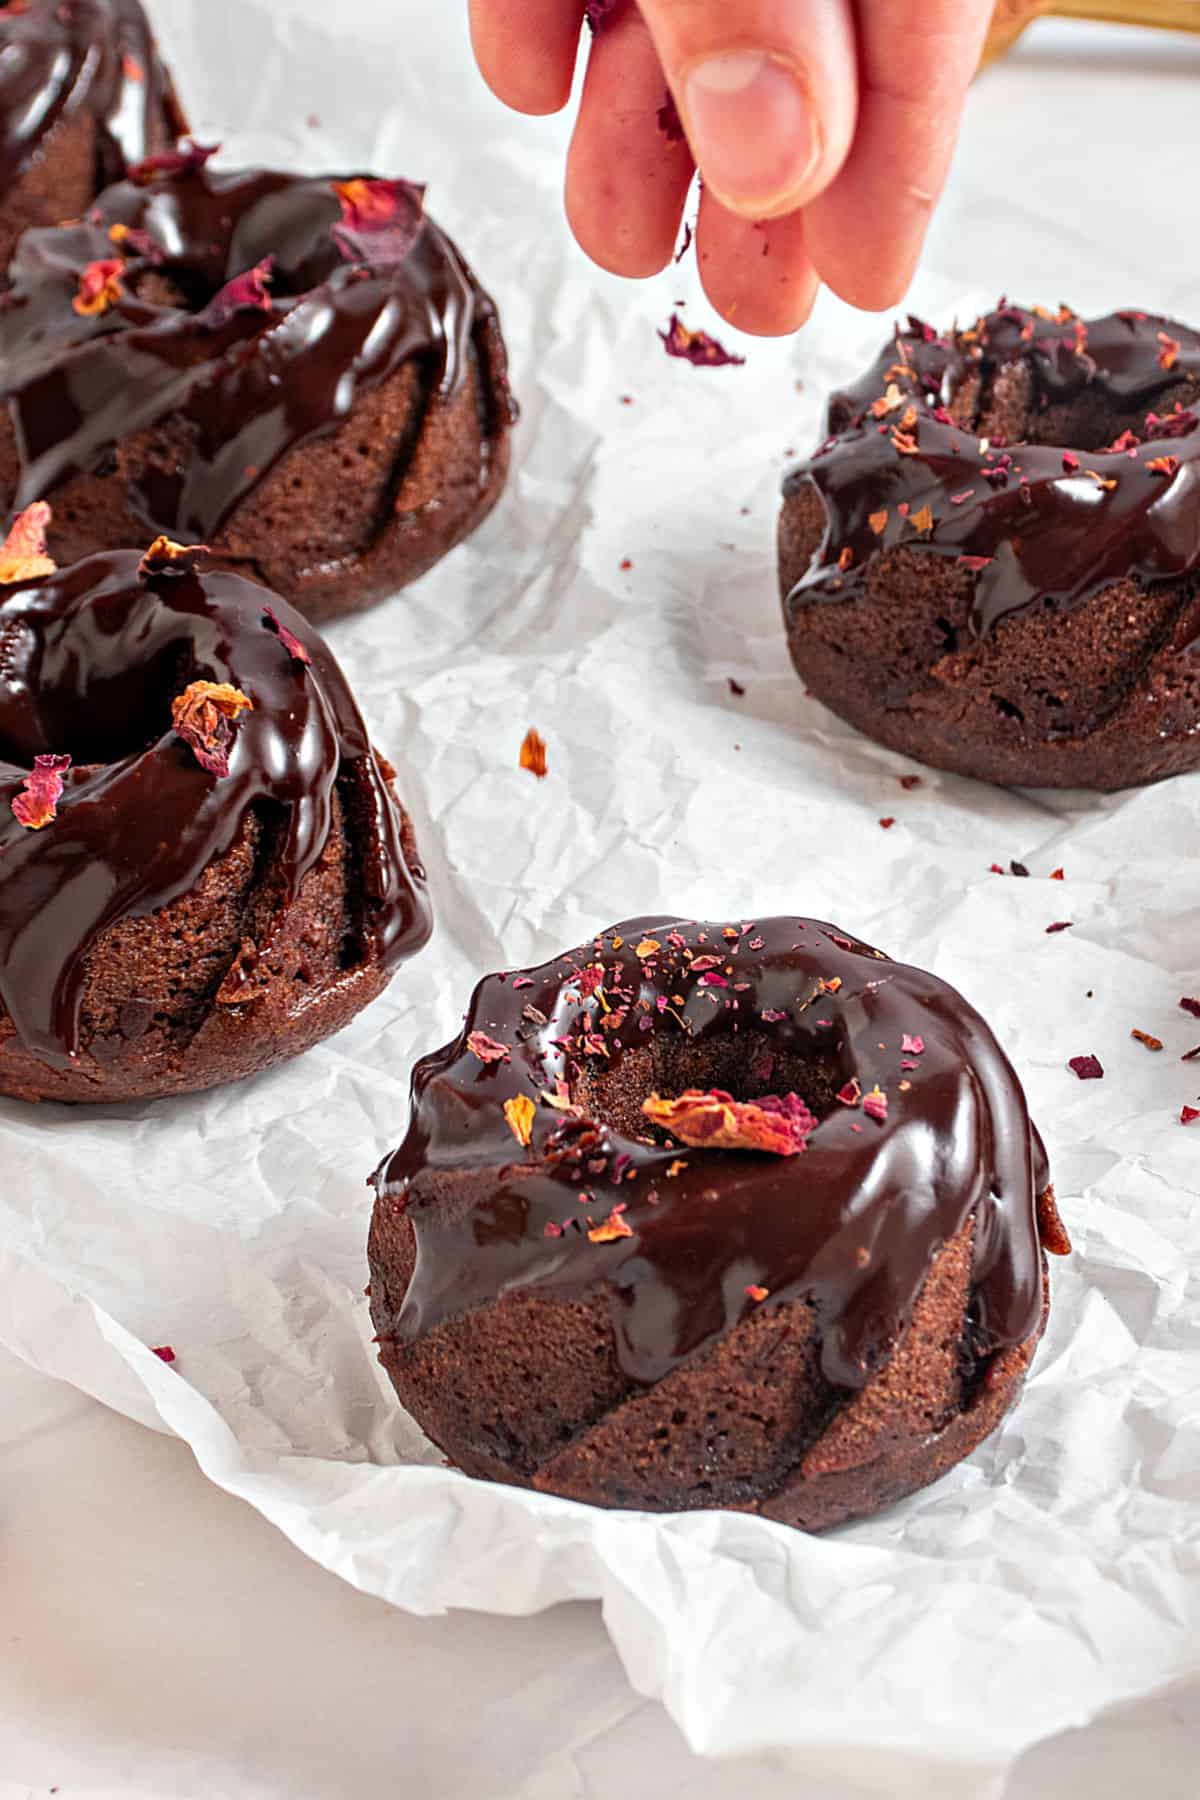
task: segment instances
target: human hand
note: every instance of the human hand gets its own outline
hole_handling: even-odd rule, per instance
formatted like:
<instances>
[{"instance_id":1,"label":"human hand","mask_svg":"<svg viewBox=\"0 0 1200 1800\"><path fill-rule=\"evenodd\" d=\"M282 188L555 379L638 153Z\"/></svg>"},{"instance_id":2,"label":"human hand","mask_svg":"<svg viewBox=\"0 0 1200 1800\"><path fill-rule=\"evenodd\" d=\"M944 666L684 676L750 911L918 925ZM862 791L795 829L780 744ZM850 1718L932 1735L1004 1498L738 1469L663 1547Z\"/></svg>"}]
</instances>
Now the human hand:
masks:
<instances>
[{"instance_id":1,"label":"human hand","mask_svg":"<svg viewBox=\"0 0 1200 1800\"><path fill-rule=\"evenodd\" d=\"M766 335L790 333L806 320L822 281L853 305L876 311L896 303L909 282L949 166L964 102L993 10L989 0L715 0L469 0L473 43L481 72L499 99L526 114L554 113L568 101L585 7L595 26L580 108L568 158L565 207L577 240L596 262L621 276L646 277L665 267L673 253L686 197L697 166L703 179L695 248L703 285L717 311L745 331ZM669 93L687 136L672 142L658 118Z\"/></svg>"}]
</instances>

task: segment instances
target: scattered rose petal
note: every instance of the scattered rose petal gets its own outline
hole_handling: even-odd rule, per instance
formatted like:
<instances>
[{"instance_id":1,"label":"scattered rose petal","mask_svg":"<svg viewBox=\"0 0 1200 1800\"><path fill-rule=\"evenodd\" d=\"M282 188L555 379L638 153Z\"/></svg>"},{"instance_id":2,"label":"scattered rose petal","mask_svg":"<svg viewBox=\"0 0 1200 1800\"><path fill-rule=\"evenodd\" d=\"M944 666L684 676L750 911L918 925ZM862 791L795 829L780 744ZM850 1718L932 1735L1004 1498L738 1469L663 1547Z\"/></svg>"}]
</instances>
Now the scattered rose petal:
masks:
<instances>
[{"instance_id":1,"label":"scattered rose petal","mask_svg":"<svg viewBox=\"0 0 1200 1800\"><path fill-rule=\"evenodd\" d=\"M914 1035L902 1034L901 1049L904 1054L918 1056L924 1053L925 1046L922 1037Z\"/></svg>"},{"instance_id":2,"label":"scattered rose petal","mask_svg":"<svg viewBox=\"0 0 1200 1800\"><path fill-rule=\"evenodd\" d=\"M678 314L672 313L667 329L658 333L668 354L687 361L694 366L715 367L744 365L746 358L727 352L717 340L703 331L692 331L686 328Z\"/></svg>"},{"instance_id":3,"label":"scattered rose petal","mask_svg":"<svg viewBox=\"0 0 1200 1800\"><path fill-rule=\"evenodd\" d=\"M1183 996L1179 999L1178 1004L1181 1008L1193 1016L1200 1018L1200 998Z\"/></svg>"},{"instance_id":4,"label":"scattered rose petal","mask_svg":"<svg viewBox=\"0 0 1200 1800\"><path fill-rule=\"evenodd\" d=\"M165 253L152 236L146 231L116 221L109 228L109 239L127 256L139 258L152 264L162 263Z\"/></svg>"},{"instance_id":5,"label":"scattered rose petal","mask_svg":"<svg viewBox=\"0 0 1200 1800\"><path fill-rule=\"evenodd\" d=\"M342 221L331 229L338 251L349 261L383 267L399 265L408 257L424 226L424 186L401 179L393 180L359 178L331 184L342 208Z\"/></svg>"},{"instance_id":6,"label":"scattered rose petal","mask_svg":"<svg viewBox=\"0 0 1200 1800\"><path fill-rule=\"evenodd\" d=\"M525 1147L530 1144L532 1126L535 1114L535 1102L526 1094L520 1094L504 1102L503 1110L508 1127L519 1144Z\"/></svg>"},{"instance_id":7,"label":"scattered rose petal","mask_svg":"<svg viewBox=\"0 0 1200 1800\"><path fill-rule=\"evenodd\" d=\"M1081 1080L1097 1079L1103 1077L1104 1071L1099 1061L1094 1055L1086 1054L1073 1057L1068 1061L1068 1066L1077 1076Z\"/></svg>"},{"instance_id":8,"label":"scattered rose petal","mask_svg":"<svg viewBox=\"0 0 1200 1800\"><path fill-rule=\"evenodd\" d=\"M873 534L877 536L882 535L888 522L888 511L884 509L871 513L868 517L868 524Z\"/></svg>"},{"instance_id":9,"label":"scattered rose petal","mask_svg":"<svg viewBox=\"0 0 1200 1800\"><path fill-rule=\"evenodd\" d=\"M166 1364L173 1364L176 1360L176 1353L170 1345L152 1347L152 1353Z\"/></svg>"},{"instance_id":10,"label":"scattered rose petal","mask_svg":"<svg viewBox=\"0 0 1200 1800\"><path fill-rule=\"evenodd\" d=\"M879 819L878 822L880 827L886 830L891 828L896 822L894 816L887 816Z\"/></svg>"},{"instance_id":11,"label":"scattered rose petal","mask_svg":"<svg viewBox=\"0 0 1200 1800\"><path fill-rule=\"evenodd\" d=\"M635 948L635 955L641 960L651 957L661 949L661 945L658 940L646 937L642 939Z\"/></svg>"},{"instance_id":12,"label":"scattered rose petal","mask_svg":"<svg viewBox=\"0 0 1200 1800\"><path fill-rule=\"evenodd\" d=\"M253 701L240 690L227 683L218 684L202 680L190 684L186 690L172 701L171 711L174 730L188 745L200 766L220 779L229 775L229 753L233 740L232 723L243 710L253 710Z\"/></svg>"},{"instance_id":13,"label":"scattered rose petal","mask_svg":"<svg viewBox=\"0 0 1200 1800\"><path fill-rule=\"evenodd\" d=\"M1030 873L1028 867L1022 863L1012 859L1010 862L1010 869L1012 876L1017 877L1028 878Z\"/></svg>"},{"instance_id":14,"label":"scattered rose petal","mask_svg":"<svg viewBox=\"0 0 1200 1800\"><path fill-rule=\"evenodd\" d=\"M858 1105L862 1097L860 1084L856 1077L851 1077L839 1091L836 1096L837 1100L842 1104L849 1107L853 1107Z\"/></svg>"},{"instance_id":15,"label":"scattered rose petal","mask_svg":"<svg viewBox=\"0 0 1200 1800\"><path fill-rule=\"evenodd\" d=\"M78 290L72 301L73 310L81 316L89 317L103 315L124 295L121 279L126 265L120 258L96 260L86 265L79 277Z\"/></svg>"},{"instance_id":16,"label":"scattered rose petal","mask_svg":"<svg viewBox=\"0 0 1200 1800\"><path fill-rule=\"evenodd\" d=\"M201 562L212 554L206 545L182 545L161 534L151 544L140 561L137 572L139 579L145 581L159 575L182 576L195 573Z\"/></svg>"},{"instance_id":17,"label":"scattered rose petal","mask_svg":"<svg viewBox=\"0 0 1200 1800\"><path fill-rule=\"evenodd\" d=\"M55 572L57 564L47 555L46 532L52 516L50 505L38 500L17 515L0 550L0 585L35 579Z\"/></svg>"},{"instance_id":18,"label":"scattered rose petal","mask_svg":"<svg viewBox=\"0 0 1200 1800\"><path fill-rule=\"evenodd\" d=\"M900 786L906 791L911 791L922 784L922 778L917 775L906 775L898 778Z\"/></svg>"},{"instance_id":19,"label":"scattered rose petal","mask_svg":"<svg viewBox=\"0 0 1200 1800\"><path fill-rule=\"evenodd\" d=\"M1161 347L1158 357L1159 366L1166 371L1170 371L1177 363L1181 347L1180 341L1175 339L1163 330L1158 330L1157 339Z\"/></svg>"},{"instance_id":20,"label":"scattered rose petal","mask_svg":"<svg viewBox=\"0 0 1200 1800\"><path fill-rule=\"evenodd\" d=\"M203 324L214 329L222 328L238 311L257 310L272 313L272 300L268 288L273 277L274 257L269 255L256 265L235 277L221 288L197 318Z\"/></svg>"},{"instance_id":21,"label":"scattered rose petal","mask_svg":"<svg viewBox=\"0 0 1200 1800\"><path fill-rule=\"evenodd\" d=\"M785 1157L802 1151L818 1122L798 1095L768 1096L756 1102L737 1102L725 1091L690 1089L670 1100L653 1093L643 1104L642 1111L652 1121L689 1146L766 1151Z\"/></svg>"},{"instance_id":22,"label":"scattered rose petal","mask_svg":"<svg viewBox=\"0 0 1200 1800\"><path fill-rule=\"evenodd\" d=\"M930 506L927 504L912 514L908 521L910 525L919 535L928 536L932 533L935 521Z\"/></svg>"},{"instance_id":23,"label":"scattered rose petal","mask_svg":"<svg viewBox=\"0 0 1200 1800\"><path fill-rule=\"evenodd\" d=\"M1200 1117L1200 1108L1185 1104L1181 1107L1180 1118L1181 1124L1187 1125L1193 1122Z\"/></svg>"},{"instance_id":24,"label":"scattered rose petal","mask_svg":"<svg viewBox=\"0 0 1200 1800\"><path fill-rule=\"evenodd\" d=\"M1059 1212L1053 1186L1048 1186L1036 1199L1036 1215L1039 1238L1045 1250L1050 1254L1061 1256L1071 1253L1072 1246L1064 1223Z\"/></svg>"},{"instance_id":25,"label":"scattered rose petal","mask_svg":"<svg viewBox=\"0 0 1200 1800\"><path fill-rule=\"evenodd\" d=\"M467 1045L472 1054L485 1064L504 1062L510 1060L510 1049L505 1045L500 1043L481 1030L475 1030L468 1035Z\"/></svg>"},{"instance_id":26,"label":"scattered rose petal","mask_svg":"<svg viewBox=\"0 0 1200 1800\"><path fill-rule=\"evenodd\" d=\"M1050 924L1045 928L1046 934L1053 934L1061 932L1072 927L1073 922L1069 921L1057 921Z\"/></svg>"},{"instance_id":27,"label":"scattered rose petal","mask_svg":"<svg viewBox=\"0 0 1200 1800\"><path fill-rule=\"evenodd\" d=\"M1049 879L1061 881L1065 879L1064 869L1060 867L1051 872Z\"/></svg>"},{"instance_id":28,"label":"scattered rose petal","mask_svg":"<svg viewBox=\"0 0 1200 1800\"><path fill-rule=\"evenodd\" d=\"M886 1093L876 1085L862 1100L862 1109L865 1114L881 1124L886 1121L888 1114L888 1101Z\"/></svg>"},{"instance_id":29,"label":"scattered rose petal","mask_svg":"<svg viewBox=\"0 0 1200 1800\"><path fill-rule=\"evenodd\" d=\"M683 235L678 249L675 254L674 261L677 265L683 261L692 245L694 234L694 230L690 221L684 221ZM632 404L632 399L628 396L622 396L622 404Z\"/></svg>"},{"instance_id":30,"label":"scattered rose petal","mask_svg":"<svg viewBox=\"0 0 1200 1800\"><path fill-rule=\"evenodd\" d=\"M744 697L746 690L742 684L731 677L727 677L728 686L731 694L735 697Z\"/></svg>"},{"instance_id":31,"label":"scattered rose petal","mask_svg":"<svg viewBox=\"0 0 1200 1800\"><path fill-rule=\"evenodd\" d=\"M979 572L990 565L994 558L978 555L962 554L956 560L958 565L963 567L972 572Z\"/></svg>"},{"instance_id":32,"label":"scattered rose petal","mask_svg":"<svg viewBox=\"0 0 1200 1800\"><path fill-rule=\"evenodd\" d=\"M1171 478L1178 472L1180 465L1179 458L1173 455L1161 455L1148 460L1144 466L1149 472Z\"/></svg>"},{"instance_id":33,"label":"scattered rose petal","mask_svg":"<svg viewBox=\"0 0 1200 1800\"><path fill-rule=\"evenodd\" d=\"M1163 1040L1134 1027L1131 1031L1131 1037L1145 1046L1148 1050L1156 1052L1163 1050Z\"/></svg>"},{"instance_id":34,"label":"scattered rose petal","mask_svg":"<svg viewBox=\"0 0 1200 1800\"><path fill-rule=\"evenodd\" d=\"M769 1295L769 1291L766 1287L756 1284L750 1284L745 1287L745 1296L757 1304L765 1300Z\"/></svg>"},{"instance_id":35,"label":"scattered rose petal","mask_svg":"<svg viewBox=\"0 0 1200 1800\"><path fill-rule=\"evenodd\" d=\"M295 661L308 666L311 662L311 655L308 649L292 631L284 625L272 609L268 607L264 609L264 621L275 631L288 654Z\"/></svg>"},{"instance_id":36,"label":"scattered rose petal","mask_svg":"<svg viewBox=\"0 0 1200 1800\"><path fill-rule=\"evenodd\" d=\"M28 829L40 830L56 818L57 803L64 790L63 776L71 765L70 755L37 755L34 760L34 768L24 779L21 790L13 798L11 803L12 811L19 824Z\"/></svg>"},{"instance_id":37,"label":"scattered rose petal","mask_svg":"<svg viewBox=\"0 0 1200 1800\"><path fill-rule=\"evenodd\" d=\"M539 780L547 776L547 758L545 742L536 729L531 727L527 732L521 744L519 754L519 767L530 772Z\"/></svg>"},{"instance_id":38,"label":"scattered rose petal","mask_svg":"<svg viewBox=\"0 0 1200 1800\"><path fill-rule=\"evenodd\" d=\"M219 145L204 146L186 139L182 144L171 150L153 154L128 170L128 178L138 185L145 185L159 176L171 177L200 171L219 150Z\"/></svg>"},{"instance_id":39,"label":"scattered rose petal","mask_svg":"<svg viewBox=\"0 0 1200 1800\"><path fill-rule=\"evenodd\" d=\"M614 1208L601 1226L590 1228L587 1234L590 1242L598 1244L631 1237L634 1233L623 1217L625 1207L621 1205Z\"/></svg>"}]
</instances>

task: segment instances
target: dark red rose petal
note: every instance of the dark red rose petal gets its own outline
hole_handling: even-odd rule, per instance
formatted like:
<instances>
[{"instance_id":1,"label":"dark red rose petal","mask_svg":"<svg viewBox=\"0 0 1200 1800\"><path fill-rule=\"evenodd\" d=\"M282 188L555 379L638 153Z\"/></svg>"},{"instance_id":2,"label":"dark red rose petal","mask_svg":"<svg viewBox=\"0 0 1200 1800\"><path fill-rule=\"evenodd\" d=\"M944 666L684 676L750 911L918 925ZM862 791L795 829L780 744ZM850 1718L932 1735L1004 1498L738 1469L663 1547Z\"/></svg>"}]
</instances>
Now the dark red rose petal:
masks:
<instances>
[{"instance_id":1,"label":"dark red rose petal","mask_svg":"<svg viewBox=\"0 0 1200 1800\"><path fill-rule=\"evenodd\" d=\"M224 325L239 311L253 309L271 313L272 301L268 288L273 276L274 256L268 256L259 263L228 282L214 297L198 317L201 322L215 329Z\"/></svg>"},{"instance_id":2,"label":"dark red rose petal","mask_svg":"<svg viewBox=\"0 0 1200 1800\"><path fill-rule=\"evenodd\" d=\"M1102 1066L1097 1058L1092 1054L1077 1055L1070 1059L1067 1066L1075 1073L1080 1080L1086 1080L1102 1078L1104 1074Z\"/></svg>"},{"instance_id":3,"label":"dark red rose petal","mask_svg":"<svg viewBox=\"0 0 1200 1800\"><path fill-rule=\"evenodd\" d=\"M687 361L698 367L742 366L746 358L727 352L715 338L705 332L688 330L677 313L672 313L667 329L658 333L668 354Z\"/></svg>"},{"instance_id":4,"label":"dark red rose petal","mask_svg":"<svg viewBox=\"0 0 1200 1800\"><path fill-rule=\"evenodd\" d=\"M331 231L340 253L349 261L379 267L397 266L408 257L424 226L424 186L401 179L392 180L358 178L332 184L342 209L342 220Z\"/></svg>"}]
</instances>

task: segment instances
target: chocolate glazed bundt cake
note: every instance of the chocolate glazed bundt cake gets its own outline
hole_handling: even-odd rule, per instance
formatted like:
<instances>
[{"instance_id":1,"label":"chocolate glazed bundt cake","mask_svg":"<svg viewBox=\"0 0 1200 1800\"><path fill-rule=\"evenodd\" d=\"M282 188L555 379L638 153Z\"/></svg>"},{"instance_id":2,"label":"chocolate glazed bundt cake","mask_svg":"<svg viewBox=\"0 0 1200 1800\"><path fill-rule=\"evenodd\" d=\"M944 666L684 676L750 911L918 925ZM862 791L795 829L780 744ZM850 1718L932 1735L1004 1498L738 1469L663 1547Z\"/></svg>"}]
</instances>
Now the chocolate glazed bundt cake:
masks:
<instances>
[{"instance_id":1,"label":"chocolate glazed bundt cake","mask_svg":"<svg viewBox=\"0 0 1200 1800\"><path fill-rule=\"evenodd\" d=\"M398 963L428 939L431 919L409 820L391 793L392 772L377 757L341 672L323 642L285 602L233 573L201 573L199 552L160 540L145 554L113 551L56 571L40 540L45 507L20 518L0 559L0 1093L28 1100L102 1101L147 1098L229 1082L297 1054L339 1028L382 990Z\"/></svg>"},{"instance_id":2,"label":"chocolate glazed bundt cake","mask_svg":"<svg viewBox=\"0 0 1200 1800\"><path fill-rule=\"evenodd\" d=\"M405 1407L463 1471L602 1505L653 1509L733 1507L813 1530L871 1512L939 1477L990 1433L1016 1399L1046 1317L1044 1250L1065 1251L1042 1147L1014 1073L983 1021L941 980L899 964L828 924L786 918L722 927L646 917L616 927L580 950L536 969L484 979L457 1040L416 1066L409 1136L374 1176L377 1196L370 1237L371 1307L382 1360Z\"/></svg>"},{"instance_id":3,"label":"chocolate glazed bundt cake","mask_svg":"<svg viewBox=\"0 0 1200 1800\"><path fill-rule=\"evenodd\" d=\"M830 402L828 442L787 478L780 530L780 571L786 629L795 666L813 694L868 736L936 767L1000 783L1110 790L1155 780L1200 764L1200 416L1200 335L1170 320L1130 310L1093 320L1003 305L968 329L941 336L912 318L862 380Z\"/></svg>"},{"instance_id":4,"label":"chocolate glazed bundt cake","mask_svg":"<svg viewBox=\"0 0 1200 1800\"><path fill-rule=\"evenodd\" d=\"M311 179L265 170L218 172L208 166L209 151L194 146L155 160L105 192L80 224L25 235L12 266L12 289L0 317L0 483L18 509L46 495L54 501L53 553L62 561L160 533L209 546L215 558L284 593L311 619L366 607L425 571L484 518L504 487L513 410L497 313L457 250L423 210L423 190L401 181Z\"/></svg>"},{"instance_id":5,"label":"chocolate glazed bundt cake","mask_svg":"<svg viewBox=\"0 0 1200 1800\"><path fill-rule=\"evenodd\" d=\"M129 167L171 146L188 128L139 0L0 0L0 271L7 266L19 235L28 228L55 224L82 213L101 189L123 177Z\"/></svg>"}]
</instances>

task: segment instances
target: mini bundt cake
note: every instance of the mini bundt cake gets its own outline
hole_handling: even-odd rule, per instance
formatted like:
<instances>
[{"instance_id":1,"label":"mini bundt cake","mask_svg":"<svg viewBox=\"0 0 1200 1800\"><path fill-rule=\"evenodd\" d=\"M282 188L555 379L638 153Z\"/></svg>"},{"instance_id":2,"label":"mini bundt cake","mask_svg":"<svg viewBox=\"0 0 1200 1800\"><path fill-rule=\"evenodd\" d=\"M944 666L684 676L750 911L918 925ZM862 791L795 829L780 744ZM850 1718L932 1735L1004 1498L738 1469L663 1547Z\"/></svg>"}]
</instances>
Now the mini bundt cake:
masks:
<instances>
[{"instance_id":1,"label":"mini bundt cake","mask_svg":"<svg viewBox=\"0 0 1200 1800\"><path fill-rule=\"evenodd\" d=\"M210 152L193 144L106 190L80 224L25 235L11 268L12 288L0 320L0 482L19 509L46 495L54 501L53 553L63 561L155 534L208 545L215 558L283 593L311 619L366 607L425 571L487 515L504 485L513 410L497 313L453 244L424 211L422 189L401 181L313 179L269 171L218 172L208 166Z\"/></svg>"},{"instance_id":2,"label":"mini bundt cake","mask_svg":"<svg viewBox=\"0 0 1200 1800\"><path fill-rule=\"evenodd\" d=\"M1053 314L1004 305L969 328L940 337L915 318L898 331L867 376L830 402L827 443L788 476L780 529L780 573L786 628L795 667L813 694L868 736L930 765L997 783L1110 790L1155 780L1200 764L1200 416L1200 335L1168 319L1129 310L1086 322L1064 308Z\"/></svg>"},{"instance_id":3,"label":"mini bundt cake","mask_svg":"<svg viewBox=\"0 0 1200 1800\"><path fill-rule=\"evenodd\" d=\"M0 557L0 1093L27 1100L103 1101L150 1098L229 1082L295 1055L337 1030L383 989L397 964L429 938L430 916L410 823L391 792L392 772L373 750L346 681L321 638L282 600L231 572L200 572L201 552L160 540L148 550L104 553L57 571L44 552L45 506L20 517Z\"/></svg>"},{"instance_id":4,"label":"mini bundt cake","mask_svg":"<svg viewBox=\"0 0 1200 1800\"><path fill-rule=\"evenodd\" d=\"M122 178L130 167L172 146L187 125L139 0L0 0L0 271L7 267L19 235L28 228L52 225L82 213L101 189Z\"/></svg>"},{"instance_id":5,"label":"mini bundt cake","mask_svg":"<svg viewBox=\"0 0 1200 1800\"><path fill-rule=\"evenodd\" d=\"M985 1024L951 987L822 923L787 918L724 926L644 917L544 966L481 981L458 1039L416 1065L409 1136L373 1178L377 1195L370 1238L371 1308L382 1360L406 1409L465 1472L599 1504L646 1509L736 1508L813 1530L871 1512L935 1479L978 1445L1014 1403L1042 1330L1047 1303L1043 1249L1066 1250L1041 1144L1014 1073Z\"/></svg>"}]
</instances>

